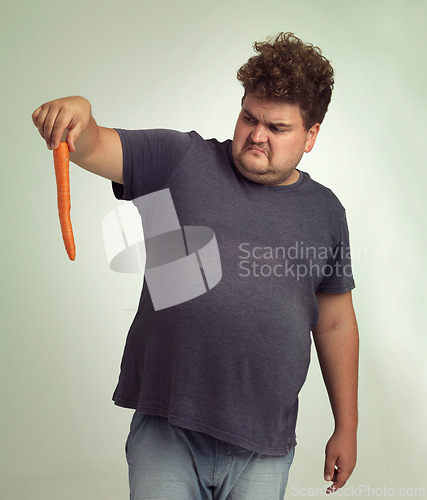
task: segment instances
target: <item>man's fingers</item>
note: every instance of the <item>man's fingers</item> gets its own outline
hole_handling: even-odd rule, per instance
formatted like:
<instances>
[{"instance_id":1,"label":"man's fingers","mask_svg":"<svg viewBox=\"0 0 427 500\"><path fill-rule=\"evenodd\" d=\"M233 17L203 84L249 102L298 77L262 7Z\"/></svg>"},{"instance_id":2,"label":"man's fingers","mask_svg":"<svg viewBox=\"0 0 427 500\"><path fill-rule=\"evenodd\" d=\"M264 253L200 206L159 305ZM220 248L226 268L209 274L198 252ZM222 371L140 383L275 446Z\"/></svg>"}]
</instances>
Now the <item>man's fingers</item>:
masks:
<instances>
[{"instance_id":1,"label":"man's fingers","mask_svg":"<svg viewBox=\"0 0 427 500\"><path fill-rule=\"evenodd\" d=\"M56 115L52 128L50 142L51 149L56 149L61 141L61 140L65 140L66 135L65 132L70 122L71 118L68 113L61 109Z\"/></svg>"},{"instance_id":2,"label":"man's fingers","mask_svg":"<svg viewBox=\"0 0 427 500\"><path fill-rule=\"evenodd\" d=\"M341 468L337 467L339 468L336 468L333 475L332 475L330 480L334 483L327 489L327 493L331 493L343 487L346 483L351 474L351 472L350 471L346 471Z\"/></svg>"},{"instance_id":3,"label":"man's fingers","mask_svg":"<svg viewBox=\"0 0 427 500\"><path fill-rule=\"evenodd\" d=\"M44 126L45 138L50 149L55 149L59 146L60 138L62 134L61 125L58 119L58 114L57 110L50 109L48 115L46 116Z\"/></svg>"},{"instance_id":4,"label":"man's fingers","mask_svg":"<svg viewBox=\"0 0 427 500\"><path fill-rule=\"evenodd\" d=\"M40 106L33 112L32 116L32 120L34 125L37 126L37 119L42 109L42 106Z\"/></svg>"},{"instance_id":5,"label":"man's fingers","mask_svg":"<svg viewBox=\"0 0 427 500\"><path fill-rule=\"evenodd\" d=\"M52 150L52 134L54 133L54 129L58 113L57 108L49 103L48 103L41 106L35 110L32 116L34 125L38 128L40 134L46 142L48 148Z\"/></svg>"},{"instance_id":6,"label":"man's fingers","mask_svg":"<svg viewBox=\"0 0 427 500\"><path fill-rule=\"evenodd\" d=\"M40 106L33 114L33 121L35 126L37 127L40 134L44 139L48 142L45 135L45 119L47 115L49 110L44 106ZM48 146L49 148L49 143Z\"/></svg>"},{"instance_id":7,"label":"man's fingers","mask_svg":"<svg viewBox=\"0 0 427 500\"><path fill-rule=\"evenodd\" d=\"M62 140L67 142L70 152L75 152L76 149L75 144L80 135L87 125L88 120L87 113L90 117L90 105L86 101L76 97L69 97L51 101L42 105L33 112L32 117L33 123L38 129L40 134L46 142L48 149L52 150L57 148Z\"/></svg>"},{"instance_id":8,"label":"man's fingers","mask_svg":"<svg viewBox=\"0 0 427 500\"><path fill-rule=\"evenodd\" d=\"M324 474L324 479L327 481L332 481L335 473L336 457L333 457L326 455L325 461Z\"/></svg>"}]
</instances>

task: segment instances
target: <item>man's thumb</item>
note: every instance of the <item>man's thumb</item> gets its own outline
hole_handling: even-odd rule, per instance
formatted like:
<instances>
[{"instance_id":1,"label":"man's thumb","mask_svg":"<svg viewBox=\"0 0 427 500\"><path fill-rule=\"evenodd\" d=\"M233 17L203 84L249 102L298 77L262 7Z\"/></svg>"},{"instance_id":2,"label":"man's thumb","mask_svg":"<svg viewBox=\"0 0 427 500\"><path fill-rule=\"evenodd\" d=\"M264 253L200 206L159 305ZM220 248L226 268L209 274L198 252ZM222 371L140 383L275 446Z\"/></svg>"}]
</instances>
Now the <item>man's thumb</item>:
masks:
<instances>
[{"instance_id":1,"label":"man's thumb","mask_svg":"<svg viewBox=\"0 0 427 500\"><path fill-rule=\"evenodd\" d=\"M332 481L333 479L334 474L335 470L335 462L327 459L325 460L324 475L324 479L327 481Z\"/></svg>"},{"instance_id":2,"label":"man's thumb","mask_svg":"<svg viewBox=\"0 0 427 500\"><path fill-rule=\"evenodd\" d=\"M75 142L76 142L80 134L80 128L77 126L68 131L66 130L68 133L66 137L66 141L68 145L70 152L74 152L76 150L75 146Z\"/></svg>"}]
</instances>

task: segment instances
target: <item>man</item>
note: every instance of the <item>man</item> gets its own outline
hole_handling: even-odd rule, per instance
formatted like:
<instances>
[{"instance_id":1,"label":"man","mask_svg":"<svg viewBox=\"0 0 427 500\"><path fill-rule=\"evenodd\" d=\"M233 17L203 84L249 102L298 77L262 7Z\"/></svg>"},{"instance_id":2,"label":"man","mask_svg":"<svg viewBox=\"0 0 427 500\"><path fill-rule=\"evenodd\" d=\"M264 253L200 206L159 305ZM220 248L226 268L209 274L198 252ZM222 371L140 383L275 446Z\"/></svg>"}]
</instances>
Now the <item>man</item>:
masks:
<instances>
[{"instance_id":1,"label":"man","mask_svg":"<svg viewBox=\"0 0 427 500\"><path fill-rule=\"evenodd\" d=\"M356 463L358 334L351 295L354 284L351 272L347 224L344 209L333 193L296 168L304 154L312 150L330 101L333 84L333 69L318 49L289 33L281 33L272 41L254 44L257 53L237 73L245 91L232 141L203 140L196 132L184 133L168 130L132 131L99 127L93 118L89 101L77 96L51 101L34 110L33 120L50 149L56 148L66 128L71 161L112 181L116 198L132 200L169 188L181 226L207 226L215 232L221 257L222 277L219 283L202 296L156 311L145 281L139 307L128 334L119 381L113 399L117 405L135 409L126 446L132 499L145 498L283 499L294 451L298 396L308 370L312 332L335 421L335 430L326 447L324 478L332 483L328 492L344 486Z\"/></svg>"}]
</instances>

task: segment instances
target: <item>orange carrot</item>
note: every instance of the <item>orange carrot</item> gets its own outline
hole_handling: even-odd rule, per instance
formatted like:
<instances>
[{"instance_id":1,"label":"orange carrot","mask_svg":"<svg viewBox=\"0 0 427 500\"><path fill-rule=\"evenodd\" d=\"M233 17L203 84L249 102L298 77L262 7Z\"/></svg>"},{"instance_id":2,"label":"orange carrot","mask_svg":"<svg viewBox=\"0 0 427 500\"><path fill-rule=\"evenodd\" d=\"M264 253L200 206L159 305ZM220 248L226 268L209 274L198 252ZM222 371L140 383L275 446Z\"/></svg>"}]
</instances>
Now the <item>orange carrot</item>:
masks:
<instances>
[{"instance_id":1,"label":"orange carrot","mask_svg":"<svg viewBox=\"0 0 427 500\"><path fill-rule=\"evenodd\" d=\"M65 142L60 142L59 147L53 151L55 173L56 177L58 212L64 245L70 260L75 260L75 245L73 233L70 216L70 211L71 207L70 200L69 160L69 153L68 144Z\"/></svg>"}]
</instances>

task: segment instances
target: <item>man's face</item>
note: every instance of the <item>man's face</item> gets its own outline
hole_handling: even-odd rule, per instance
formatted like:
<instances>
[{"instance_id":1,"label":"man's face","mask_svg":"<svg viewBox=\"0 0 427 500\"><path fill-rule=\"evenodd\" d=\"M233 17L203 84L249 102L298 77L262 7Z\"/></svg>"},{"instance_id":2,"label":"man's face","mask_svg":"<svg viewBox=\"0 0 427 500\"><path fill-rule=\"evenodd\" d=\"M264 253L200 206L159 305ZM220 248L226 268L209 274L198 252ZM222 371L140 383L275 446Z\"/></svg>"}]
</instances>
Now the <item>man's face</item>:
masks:
<instances>
[{"instance_id":1,"label":"man's face","mask_svg":"<svg viewBox=\"0 0 427 500\"><path fill-rule=\"evenodd\" d=\"M313 148L319 129L320 125L316 124L307 131L305 131L299 105L295 104L281 103L258 98L253 94L248 94L245 99L236 124L232 146L233 158L239 172L251 181L266 185L285 185L295 183L299 176L296 168L305 152L309 152Z\"/></svg>"}]
</instances>

